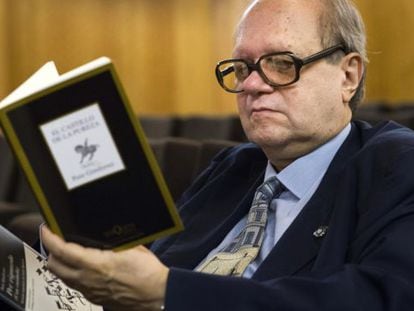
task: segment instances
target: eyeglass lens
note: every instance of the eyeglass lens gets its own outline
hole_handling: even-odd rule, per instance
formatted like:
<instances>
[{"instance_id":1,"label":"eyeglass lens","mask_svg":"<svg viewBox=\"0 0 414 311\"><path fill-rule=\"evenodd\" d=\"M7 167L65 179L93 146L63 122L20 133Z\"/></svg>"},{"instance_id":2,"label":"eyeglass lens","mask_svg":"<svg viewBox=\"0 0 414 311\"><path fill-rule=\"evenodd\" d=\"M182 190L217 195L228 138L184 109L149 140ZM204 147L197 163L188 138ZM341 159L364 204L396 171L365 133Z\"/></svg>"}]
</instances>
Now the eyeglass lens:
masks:
<instances>
[{"instance_id":1,"label":"eyeglass lens","mask_svg":"<svg viewBox=\"0 0 414 311\"><path fill-rule=\"evenodd\" d=\"M262 72L260 73L271 83L277 85L284 85L290 83L296 79L296 69L295 64L291 56L287 54L281 54L279 55L270 55L260 59L259 64ZM229 90L238 91L242 90L242 82L251 74L251 70L247 64L243 61L228 61L230 62L225 62L219 65L218 69L221 75L224 86Z\"/></svg>"}]
</instances>

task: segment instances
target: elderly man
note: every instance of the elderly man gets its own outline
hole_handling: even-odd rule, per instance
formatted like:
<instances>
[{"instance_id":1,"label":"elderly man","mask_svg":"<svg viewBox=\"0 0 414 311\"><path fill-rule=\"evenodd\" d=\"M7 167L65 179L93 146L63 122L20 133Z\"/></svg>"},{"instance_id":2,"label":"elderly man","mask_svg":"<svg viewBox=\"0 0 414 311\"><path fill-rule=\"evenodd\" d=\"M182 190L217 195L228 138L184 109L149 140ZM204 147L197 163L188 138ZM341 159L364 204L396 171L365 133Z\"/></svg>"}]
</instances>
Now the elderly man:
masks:
<instances>
[{"instance_id":1,"label":"elderly man","mask_svg":"<svg viewBox=\"0 0 414 311\"><path fill-rule=\"evenodd\" d=\"M219 154L178 203L187 230L179 234L156 242L150 251L142 246L118 253L87 248L71 243L66 243L45 228L43 241L50 252L49 268L69 284L83 292L89 299L112 310L239 310L412 310L414 303L414 251L411 240L414 235L414 175L409 171L414 159L414 132L390 122L373 128L364 122L351 122L352 112L363 96L364 65L366 61L364 27L357 11L348 0L257 0L247 9L237 28L233 58L219 63L215 71L220 84L227 91L236 93L241 122L251 143L226 150Z\"/></svg>"}]
</instances>

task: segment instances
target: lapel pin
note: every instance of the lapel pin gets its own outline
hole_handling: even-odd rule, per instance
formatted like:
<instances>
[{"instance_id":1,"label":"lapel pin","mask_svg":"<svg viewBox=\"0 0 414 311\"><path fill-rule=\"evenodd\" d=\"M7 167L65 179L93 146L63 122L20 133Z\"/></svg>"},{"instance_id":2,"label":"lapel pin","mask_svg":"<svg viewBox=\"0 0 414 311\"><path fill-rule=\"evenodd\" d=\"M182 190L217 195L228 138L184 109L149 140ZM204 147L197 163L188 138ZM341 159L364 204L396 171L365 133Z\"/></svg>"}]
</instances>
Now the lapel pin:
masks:
<instances>
[{"instance_id":1,"label":"lapel pin","mask_svg":"<svg viewBox=\"0 0 414 311\"><path fill-rule=\"evenodd\" d=\"M328 226L320 226L313 232L313 236L317 238L321 238L321 237L325 236L326 232L327 234Z\"/></svg>"}]
</instances>

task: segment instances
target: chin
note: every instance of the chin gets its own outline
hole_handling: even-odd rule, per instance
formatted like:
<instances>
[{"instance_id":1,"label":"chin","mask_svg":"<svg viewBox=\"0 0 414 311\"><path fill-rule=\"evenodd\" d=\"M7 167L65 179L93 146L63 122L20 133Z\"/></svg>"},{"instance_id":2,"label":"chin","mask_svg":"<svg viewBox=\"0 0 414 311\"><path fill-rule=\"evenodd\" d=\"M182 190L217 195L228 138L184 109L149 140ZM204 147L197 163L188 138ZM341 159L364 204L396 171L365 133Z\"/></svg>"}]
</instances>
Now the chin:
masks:
<instances>
[{"instance_id":1,"label":"chin","mask_svg":"<svg viewBox=\"0 0 414 311\"><path fill-rule=\"evenodd\" d=\"M246 136L248 137L249 141L250 141L257 144L258 145L263 147L280 146L287 143L289 141L287 133L283 133L283 131L274 131L276 130L268 131L256 131L258 130L254 131L247 132Z\"/></svg>"},{"instance_id":2,"label":"chin","mask_svg":"<svg viewBox=\"0 0 414 311\"><path fill-rule=\"evenodd\" d=\"M275 136L279 136L284 133L288 133L292 127L289 121L284 114L277 113L273 112L269 113L255 114L251 116L241 119L243 127L247 136L252 138L257 137L270 138Z\"/></svg>"}]
</instances>

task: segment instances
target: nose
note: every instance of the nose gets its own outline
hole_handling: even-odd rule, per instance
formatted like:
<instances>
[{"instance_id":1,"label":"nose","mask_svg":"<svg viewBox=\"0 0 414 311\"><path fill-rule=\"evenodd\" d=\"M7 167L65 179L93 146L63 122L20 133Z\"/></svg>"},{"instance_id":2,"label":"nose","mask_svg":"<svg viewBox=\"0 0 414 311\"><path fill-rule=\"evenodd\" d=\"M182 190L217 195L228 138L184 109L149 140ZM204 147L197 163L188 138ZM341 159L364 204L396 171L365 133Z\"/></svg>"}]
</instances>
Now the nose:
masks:
<instances>
[{"instance_id":1,"label":"nose","mask_svg":"<svg viewBox=\"0 0 414 311\"><path fill-rule=\"evenodd\" d=\"M243 88L244 92L249 93L274 92L274 88L265 82L264 80L259 73L255 70L253 70L250 74L243 82Z\"/></svg>"}]
</instances>

